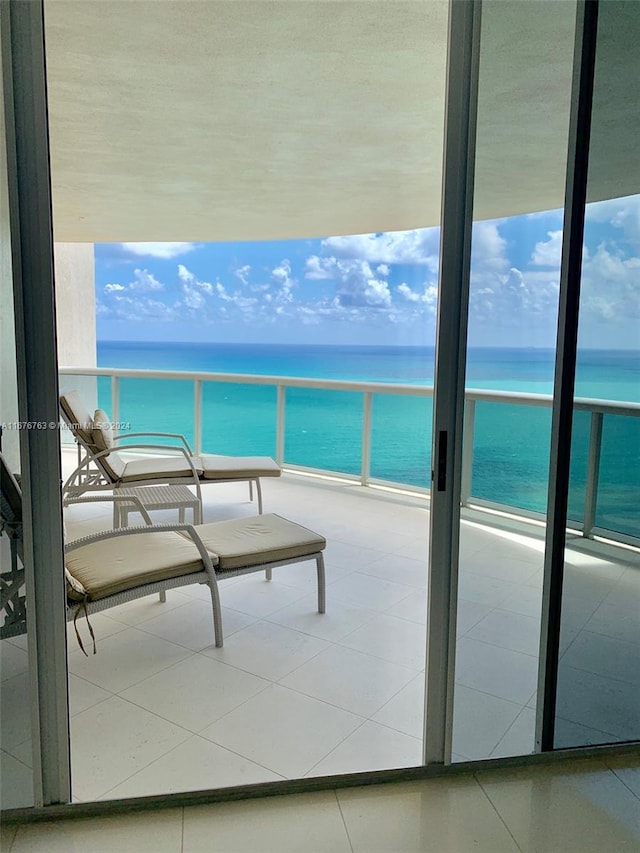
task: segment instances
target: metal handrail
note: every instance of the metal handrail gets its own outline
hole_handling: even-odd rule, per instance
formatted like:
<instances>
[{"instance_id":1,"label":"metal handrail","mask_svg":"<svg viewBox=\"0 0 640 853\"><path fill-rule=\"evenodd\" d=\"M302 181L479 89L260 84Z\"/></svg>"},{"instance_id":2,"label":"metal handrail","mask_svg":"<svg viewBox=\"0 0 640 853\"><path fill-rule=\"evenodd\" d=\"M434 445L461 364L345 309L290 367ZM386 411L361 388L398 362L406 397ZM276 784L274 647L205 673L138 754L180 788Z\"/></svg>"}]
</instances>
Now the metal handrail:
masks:
<instances>
[{"instance_id":1,"label":"metal handrail","mask_svg":"<svg viewBox=\"0 0 640 853\"><path fill-rule=\"evenodd\" d=\"M344 380L335 380L274 375L218 373L165 370L143 370L124 368L74 367L60 367L60 375L111 377L112 420L119 421L119 379L126 378L178 380L194 382L194 438L196 453L202 453L203 383L228 383L269 386L277 388L275 457L278 464L285 465L285 440L286 388L300 388L363 393L361 462L360 475L352 478L364 486L379 482L370 476L373 393L428 398L433 396L433 387L424 385ZM598 530L595 526L599 468L602 440L602 423L604 414L640 417L640 403L575 398L574 410L591 412L583 523L580 528L583 536L590 537ZM482 402L552 408L553 395L478 389L467 389L465 393L465 427L463 440L461 501L466 506L473 504L471 492L474 442L475 408L477 402ZM619 534L620 541L630 541L627 535ZM291 466L297 470L306 470L300 466ZM396 483L401 487L406 488L406 484Z\"/></svg>"}]
</instances>

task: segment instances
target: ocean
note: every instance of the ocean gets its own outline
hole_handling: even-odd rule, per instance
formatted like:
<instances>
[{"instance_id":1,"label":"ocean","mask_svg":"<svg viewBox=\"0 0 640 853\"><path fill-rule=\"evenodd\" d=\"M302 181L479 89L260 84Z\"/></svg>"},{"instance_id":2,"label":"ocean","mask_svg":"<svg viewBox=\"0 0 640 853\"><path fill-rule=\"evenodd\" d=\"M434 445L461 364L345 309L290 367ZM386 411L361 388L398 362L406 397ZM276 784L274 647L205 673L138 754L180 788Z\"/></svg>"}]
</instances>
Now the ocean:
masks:
<instances>
[{"instance_id":1,"label":"ocean","mask_svg":"<svg viewBox=\"0 0 640 853\"><path fill-rule=\"evenodd\" d=\"M233 373L380 382L433 386L434 348L400 347L103 342L98 343L98 363L100 367ZM476 403L472 497L544 513L546 507L551 410L500 403ZM360 473L362 393L293 388L286 391L285 462L347 474ZM430 462L432 399L375 393L372 410L371 477L411 486L427 487ZM275 454L276 387L229 383L203 383L203 451L247 455ZM640 418L608 414L604 417L596 526L640 536L637 508L640 495ZM120 421L129 421L135 431L156 430L183 433L193 442L193 383L181 380L120 379ZM552 394L554 357L552 350L471 348L468 353L466 388ZM576 396L625 402L640 402L640 352L587 350L580 353L576 379ZM575 413L569 515L579 522L584 503L590 414ZM109 413L111 406L110 379L99 379L99 405Z\"/></svg>"}]
</instances>

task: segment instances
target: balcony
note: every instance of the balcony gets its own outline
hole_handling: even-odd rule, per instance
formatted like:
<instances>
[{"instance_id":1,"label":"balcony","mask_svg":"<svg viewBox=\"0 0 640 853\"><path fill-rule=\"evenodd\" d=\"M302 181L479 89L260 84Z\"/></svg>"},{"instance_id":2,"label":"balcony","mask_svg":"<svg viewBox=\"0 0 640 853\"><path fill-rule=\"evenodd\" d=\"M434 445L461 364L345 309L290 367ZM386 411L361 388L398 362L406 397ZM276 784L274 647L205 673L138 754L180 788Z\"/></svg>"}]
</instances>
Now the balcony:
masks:
<instances>
[{"instance_id":1,"label":"balcony","mask_svg":"<svg viewBox=\"0 0 640 853\"><path fill-rule=\"evenodd\" d=\"M429 511L428 495L413 486L377 488L367 473L371 455L371 398L367 394L398 393L396 388L363 389L361 474L333 476L288 468L281 479L264 483L265 507L324 533L327 538L327 614L315 612L315 574L304 564L277 569L271 582L256 574L222 583L225 648L214 648L208 591L192 586L168 593L165 604L150 596L91 617L97 640L97 656L83 657L71 626L68 641L74 799L108 799L421 764ZM511 507L510 516L472 505L463 509L453 750L455 762L533 752L544 530L531 513ZM587 683L609 692L629 716L637 706L637 670L632 652L640 584L636 549L584 537L584 524L569 535L565 587L569 594L560 662L577 698ZM3 641L3 782L6 807L30 802L30 754L27 707L26 646L24 637ZM577 730L592 742L623 739L623 731L610 731L612 716L564 697L558 728L559 742L572 745ZM244 484L211 484L203 488L205 522L255 513ZM91 503L66 510L70 539L112 526L111 507ZM193 424L196 446L207 428L201 393L207 378L184 377L195 384ZM283 459L287 399L281 378L276 395L276 452ZM108 378L114 420L120 419L119 381L131 371L92 371ZM65 446L62 467L67 474L75 467L75 451ZM593 430L588 459L593 460L602 430ZM584 489L597 512L597 482ZM613 413L599 404L590 421ZM174 520L175 513L156 513L154 520ZM466 438L465 457L469 465L473 442ZM410 387L413 395L428 395L429 389Z\"/></svg>"}]
</instances>

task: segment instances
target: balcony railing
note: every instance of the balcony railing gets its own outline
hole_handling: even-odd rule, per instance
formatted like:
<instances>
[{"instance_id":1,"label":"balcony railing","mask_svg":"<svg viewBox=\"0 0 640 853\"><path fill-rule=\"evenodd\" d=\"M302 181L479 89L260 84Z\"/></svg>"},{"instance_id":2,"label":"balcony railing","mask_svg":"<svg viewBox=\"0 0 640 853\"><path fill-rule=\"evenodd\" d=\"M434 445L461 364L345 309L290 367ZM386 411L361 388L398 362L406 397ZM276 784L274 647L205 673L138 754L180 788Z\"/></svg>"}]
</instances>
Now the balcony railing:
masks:
<instances>
[{"instance_id":1,"label":"balcony railing","mask_svg":"<svg viewBox=\"0 0 640 853\"><path fill-rule=\"evenodd\" d=\"M430 404L434 389L428 386L260 375L156 370L61 367L61 377L98 377L97 397L107 409L105 381L109 383L111 421L119 422L123 411L121 403L122 380L149 380L193 383L192 412L185 411L184 393L178 417L187 423L192 419L192 428L182 429L192 440L196 453L224 451L205 445L210 422L219 418L221 411L205 401L204 389L212 385L267 386L275 390L275 425L273 447L268 450L282 466L292 470L336 475L364 485L385 485L428 494L428 481L431 421L424 410L419 421L421 476L377 477L372 474L372 439L374 435L374 398L421 398ZM544 517L546 498L546 477L552 396L548 395L469 389L465 395L465 415L462 462L462 505L504 510L524 516ZM572 450L572 483L569 504L570 526L588 538L597 535L634 545L640 544L640 524L637 514L640 420L640 404L577 398L574 403L577 444ZM337 471L329 457L318 464L299 464L300 449L291 453L287 447L287 413L296 403L287 399L292 389L362 395L359 463L351 451L352 461ZM530 468L522 471L521 457L529 453L527 434L536 436L537 446ZM605 418L618 425L603 454ZM491 430L478 424L479 420L487 421L487 406L491 406ZM614 466L609 457L622 449L629 458L616 458ZM510 497L509 482L515 483L520 497ZM603 507L602 484L604 480L607 488L607 507ZM513 445L514 435L521 430L525 438ZM314 417L323 420L323 404L319 405ZM520 421L514 420L514 406L520 414ZM166 428L167 424L155 423L156 430ZM408 424L396 423L398 431ZM143 428L136 420L132 428Z\"/></svg>"}]
</instances>

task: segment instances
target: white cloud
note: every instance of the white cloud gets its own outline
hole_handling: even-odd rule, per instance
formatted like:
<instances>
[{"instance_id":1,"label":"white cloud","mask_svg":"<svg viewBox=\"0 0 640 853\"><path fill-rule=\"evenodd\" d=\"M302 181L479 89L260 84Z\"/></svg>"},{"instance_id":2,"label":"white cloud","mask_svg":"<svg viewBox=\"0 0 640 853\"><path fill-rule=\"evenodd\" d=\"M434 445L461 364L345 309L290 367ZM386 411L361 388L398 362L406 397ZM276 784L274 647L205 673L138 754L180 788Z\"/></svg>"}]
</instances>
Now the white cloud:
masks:
<instances>
[{"instance_id":1,"label":"white cloud","mask_svg":"<svg viewBox=\"0 0 640 853\"><path fill-rule=\"evenodd\" d=\"M198 244L191 242L141 242L137 243L121 243L122 248L128 253L138 256L145 256L163 259L169 259L192 252L198 248Z\"/></svg>"},{"instance_id":2,"label":"white cloud","mask_svg":"<svg viewBox=\"0 0 640 853\"><path fill-rule=\"evenodd\" d=\"M586 222L609 223L614 227L622 230L625 238L636 248L640 247L640 194L627 197L607 200L588 204L586 208Z\"/></svg>"},{"instance_id":3,"label":"white cloud","mask_svg":"<svg viewBox=\"0 0 640 853\"><path fill-rule=\"evenodd\" d=\"M249 276L251 270L251 266L247 264L239 268L234 271L234 275L245 285L247 285Z\"/></svg>"},{"instance_id":4,"label":"white cloud","mask_svg":"<svg viewBox=\"0 0 640 853\"><path fill-rule=\"evenodd\" d=\"M334 257L365 260L371 263L382 264L425 264L437 270L439 241L439 228L430 228L404 231L334 237L322 240L322 244Z\"/></svg>"},{"instance_id":5,"label":"white cloud","mask_svg":"<svg viewBox=\"0 0 640 853\"><path fill-rule=\"evenodd\" d=\"M114 292L123 291L126 289L123 285L116 283L107 283L104 288L105 293L109 293Z\"/></svg>"},{"instance_id":6,"label":"white cloud","mask_svg":"<svg viewBox=\"0 0 640 853\"><path fill-rule=\"evenodd\" d=\"M535 245L531 260L534 265L554 267L560 268L561 258L563 230L559 230L547 232L548 240L537 242Z\"/></svg>"},{"instance_id":7,"label":"white cloud","mask_svg":"<svg viewBox=\"0 0 640 853\"><path fill-rule=\"evenodd\" d=\"M437 303L438 291L436 284L425 284L424 290L421 292L414 290L403 282L396 289L406 301L417 305L422 304L428 306L434 314Z\"/></svg>"},{"instance_id":8,"label":"white cloud","mask_svg":"<svg viewBox=\"0 0 640 853\"><path fill-rule=\"evenodd\" d=\"M164 285L156 279L154 275L147 270L135 269L134 272L134 281L129 283L129 289L143 292L148 291L156 291L164 289Z\"/></svg>"},{"instance_id":9,"label":"white cloud","mask_svg":"<svg viewBox=\"0 0 640 853\"><path fill-rule=\"evenodd\" d=\"M183 290L187 287L195 287L210 295L214 293L214 286L208 282L199 280L194 274L183 265L179 263L178 268L178 276L182 284Z\"/></svg>"}]
</instances>

